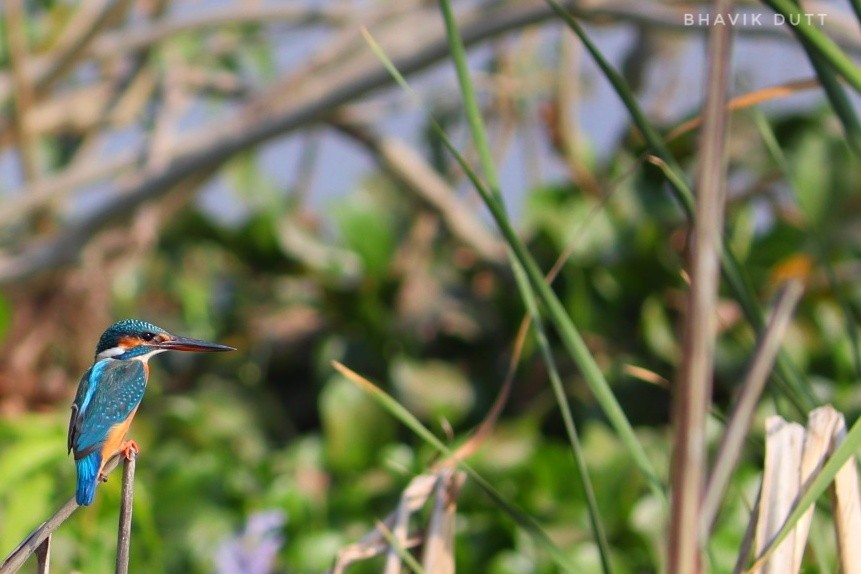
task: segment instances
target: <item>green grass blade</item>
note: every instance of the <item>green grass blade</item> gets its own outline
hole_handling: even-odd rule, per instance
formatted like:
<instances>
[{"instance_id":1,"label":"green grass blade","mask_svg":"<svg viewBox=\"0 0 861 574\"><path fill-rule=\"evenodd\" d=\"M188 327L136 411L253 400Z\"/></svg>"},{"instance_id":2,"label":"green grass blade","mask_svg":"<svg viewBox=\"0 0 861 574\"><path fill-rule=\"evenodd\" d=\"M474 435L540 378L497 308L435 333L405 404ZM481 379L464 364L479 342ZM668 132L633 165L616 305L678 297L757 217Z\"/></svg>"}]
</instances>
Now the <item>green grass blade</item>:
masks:
<instances>
[{"instance_id":1,"label":"green grass blade","mask_svg":"<svg viewBox=\"0 0 861 574\"><path fill-rule=\"evenodd\" d=\"M416 574L425 574L425 571L408 550L401 545L392 532L386 526L383 522L377 520L376 528L391 547L393 548L400 558L407 566L410 570Z\"/></svg>"},{"instance_id":2,"label":"green grass blade","mask_svg":"<svg viewBox=\"0 0 861 574\"><path fill-rule=\"evenodd\" d=\"M648 146L661 162L656 162L666 173L673 174L668 179L671 188L688 217L693 217L694 207L694 196L681 168L672 156L658 132L650 123L624 79L607 61L579 24L556 0L545 0L581 41L626 107L634 123L643 136ZM750 323L760 334L765 327L765 316L756 299L755 293L748 283L738 262L730 250L725 248L722 252L721 261L723 275ZM778 361L778 386L802 414L815 407L818 402L807 387L785 352L781 352Z\"/></svg>"},{"instance_id":3,"label":"green grass blade","mask_svg":"<svg viewBox=\"0 0 861 574\"><path fill-rule=\"evenodd\" d=\"M585 459L565 392L553 356L534 294L525 271L509 249L509 258L519 291L531 318L542 357L547 366L552 389L561 413L575 463L584 491L591 525L598 548L603 571L609 574L611 570L609 547ZM485 177L489 184L490 192L501 206L503 201L499 185L499 179L468 68L465 51L449 0L440 0L440 5L445 23L451 56L454 63L473 140L479 155Z\"/></svg>"},{"instance_id":4,"label":"green grass blade","mask_svg":"<svg viewBox=\"0 0 861 574\"><path fill-rule=\"evenodd\" d=\"M411 413L396 400L370 381L334 360L332 365L345 377L370 395L378 404L411 430L420 438L443 456L457 463L497 506L510 516L537 544L545 550L562 569L569 572L578 571L569 556L554 543L534 519L509 502L485 479L464 461L455 458L455 453L440 440Z\"/></svg>"},{"instance_id":5,"label":"green grass blade","mask_svg":"<svg viewBox=\"0 0 861 574\"><path fill-rule=\"evenodd\" d=\"M853 106L833 69L811 43L803 36L799 35L799 42L807 54L822 87L835 113L843 126L846 137L846 141L851 151L857 156L861 156L861 126Z\"/></svg>"},{"instance_id":6,"label":"green grass blade","mask_svg":"<svg viewBox=\"0 0 861 574\"><path fill-rule=\"evenodd\" d=\"M453 155L484 201L513 253L522 266L540 301L548 309L548 316L553 323L566 349L579 366L586 382L609 421L630 453L635 462L645 475L656 495L662 499L666 498L663 487L651 462L588 348L556 295L547 283L534 260L511 225L503 208L458 151L439 124L431 119L431 126L442 142ZM415 95L406 81L372 38L366 32L365 36L371 47L398 83L410 93Z\"/></svg>"},{"instance_id":7,"label":"green grass blade","mask_svg":"<svg viewBox=\"0 0 861 574\"><path fill-rule=\"evenodd\" d=\"M577 430L567 400L563 385L537 307L535 299L530 295L525 300L535 328L535 334L544 362L548 369L548 374L553 392L562 415L563 421L575 461L575 464L586 499L590 522L598 548L603 570L606 574L612 572L610 561L609 545L588 469L586 458L581 446ZM514 267L520 281L529 282L521 266Z\"/></svg>"},{"instance_id":8,"label":"green grass blade","mask_svg":"<svg viewBox=\"0 0 861 574\"><path fill-rule=\"evenodd\" d=\"M456 71L471 134L478 153L484 174L487 179L491 192L497 201L502 202L498 177L475 93L470 76L466 61L466 54L449 1L445 0L440 0L439 4L442 12L445 24L450 52Z\"/></svg>"},{"instance_id":9,"label":"green grass blade","mask_svg":"<svg viewBox=\"0 0 861 574\"><path fill-rule=\"evenodd\" d=\"M637 466L642 470L655 494L662 500L667 499L663 487L653 466L599 367L579 333L572 323L559 299L547 283L533 258L510 223L504 210L460 153L439 124L431 118L430 123L440 140L452 154L485 203L512 251L522 265L540 300L547 309L549 317L553 322L566 349L580 367L583 377L622 442L629 451ZM401 74L370 35L365 32L365 38L377 56L398 84L414 97L415 93Z\"/></svg>"},{"instance_id":10,"label":"green grass blade","mask_svg":"<svg viewBox=\"0 0 861 574\"><path fill-rule=\"evenodd\" d=\"M790 0L765 0L765 3L777 13L785 17L787 22L799 22L791 26L792 31L802 40L822 56L825 61L857 91L861 94L861 70L852 61L831 39L812 23L808 22L807 15L802 9Z\"/></svg>"}]
</instances>

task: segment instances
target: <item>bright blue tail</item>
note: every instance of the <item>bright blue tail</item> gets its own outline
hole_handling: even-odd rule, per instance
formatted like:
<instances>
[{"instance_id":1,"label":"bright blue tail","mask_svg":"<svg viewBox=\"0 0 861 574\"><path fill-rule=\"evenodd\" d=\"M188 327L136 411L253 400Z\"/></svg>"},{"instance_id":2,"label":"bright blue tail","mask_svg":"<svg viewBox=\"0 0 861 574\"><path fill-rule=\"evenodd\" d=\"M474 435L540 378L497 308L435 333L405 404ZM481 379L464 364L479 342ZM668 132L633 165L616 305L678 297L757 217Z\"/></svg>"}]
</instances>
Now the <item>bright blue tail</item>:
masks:
<instances>
[{"instance_id":1,"label":"bright blue tail","mask_svg":"<svg viewBox=\"0 0 861 574\"><path fill-rule=\"evenodd\" d=\"M101 456L99 452L92 452L83 458L76 461L77 471L77 477L76 500L79 505L86 506L91 504L94 498L96 486L98 481L98 473L101 462Z\"/></svg>"}]
</instances>

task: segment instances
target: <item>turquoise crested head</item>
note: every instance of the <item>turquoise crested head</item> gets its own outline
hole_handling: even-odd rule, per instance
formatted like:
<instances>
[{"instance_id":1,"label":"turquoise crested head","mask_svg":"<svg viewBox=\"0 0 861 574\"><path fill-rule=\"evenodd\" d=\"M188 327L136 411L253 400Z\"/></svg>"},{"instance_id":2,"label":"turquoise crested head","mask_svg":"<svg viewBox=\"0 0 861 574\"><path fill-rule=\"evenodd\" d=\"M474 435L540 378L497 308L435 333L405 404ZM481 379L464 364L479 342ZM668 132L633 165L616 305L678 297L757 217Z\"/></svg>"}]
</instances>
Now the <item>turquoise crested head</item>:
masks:
<instances>
[{"instance_id":1,"label":"turquoise crested head","mask_svg":"<svg viewBox=\"0 0 861 574\"><path fill-rule=\"evenodd\" d=\"M236 350L232 347L185 337L174 336L164 329L153 324L139 319L124 319L113 324L102 334L96 348L96 360L111 358L124 360L139 358L144 359L154 354L165 351L174 350L196 352L214 352Z\"/></svg>"}]
</instances>

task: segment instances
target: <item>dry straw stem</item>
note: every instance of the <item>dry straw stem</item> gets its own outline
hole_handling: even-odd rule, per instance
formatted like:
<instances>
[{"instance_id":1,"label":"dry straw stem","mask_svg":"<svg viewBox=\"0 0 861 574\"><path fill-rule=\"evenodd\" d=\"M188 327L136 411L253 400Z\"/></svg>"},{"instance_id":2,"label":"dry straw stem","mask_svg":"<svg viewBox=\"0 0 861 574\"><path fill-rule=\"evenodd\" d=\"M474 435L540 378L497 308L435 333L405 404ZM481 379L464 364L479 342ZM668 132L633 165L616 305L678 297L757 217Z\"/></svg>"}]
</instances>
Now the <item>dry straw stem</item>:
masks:
<instances>
[{"instance_id":1,"label":"dry straw stem","mask_svg":"<svg viewBox=\"0 0 861 574\"><path fill-rule=\"evenodd\" d=\"M668 571L672 574L687 574L699 571L701 559L699 531L702 491L706 470L706 451L705 426L710 406L714 348L717 322L716 312L720 272L721 236L723 225L726 162L725 145L727 116L726 99L730 62L731 33L728 27L715 26L709 36L707 88L701 144L701 164L697 184L698 193L695 209L690 291L686 316L683 358L674 399L674 444L671 477L672 496L668 554ZM732 8L732 1L722 0L715 4L715 13L727 16Z\"/></svg>"},{"instance_id":2,"label":"dry straw stem","mask_svg":"<svg viewBox=\"0 0 861 574\"><path fill-rule=\"evenodd\" d=\"M800 572L814 507L810 506L803 514L787 537L774 548L773 539L781 530L805 488L821 470L827 458L844 438L846 431L843 416L828 405L811 412L806 429L795 423L790 423L775 415L766 421L767 433L765 466L756 537L756 553L760 556L748 572L755 574L793 574ZM852 457L836 475L833 489L835 497L833 518L838 536L839 559L842 573L861 573L861 551L858 546L858 533L861 528L861 506L856 461Z\"/></svg>"},{"instance_id":3,"label":"dry straw stem","mask_svg":"<svg viewBox=\"0 0 861 574\"><path fill-rule=\"evenodd\" d=\"M331 574L343 574L350 564L388 552L384 573L398 573L409 549L423 544L422 565L416 569L411 563L412 570L422 570L435 574L454 574L454 522L457 498L465 480L464 473L444 466L435 471L414 477L403 491L397 509L381 522L359 542L346 547L339 551ZM434 499L428 529L423 535L409 536L408 529L410 516L420 510L430 499Z\"/></svg>"},{"instance_id":4,"label":"dry straw stem","mask_svg":"<svg viewBox=\"0 0 861 574\"><path fill-rule=\"evenodd\" d=\"M422 560L422 566L426 572L437 574L454 574L455 570L454 549L454 544L456 509L456 501L465 481L465 474L448 469L443 469L435 487L433 507Z\"/></svg>"},{"instance_id":5,"label":"dry straw stem","mask_svg":"<svg viewBox=\"0 0 861 574\"><path fill-rule=\"evenodd\" d=\"M841 569L843 573L858 572L861 568L861 546L858 542L858 537L861 532L861 492L859 488L858 468L854 458L851 463L844 466L835 477L833 509L837 537L838 553ZM837 425L835 438L837 443L842 441L846 434L845 422L841 416Z\"/></svg>"},{"instance_id":6,"label":"dry straw stem","mask_svg":"<svg viewBox=\"0 0 861 574\"><path fill-rule=\"evenodd\" d=\"M744 440L751 423L756 405L764 388L796 306L803 292L802 284L798 281L792 281L786 285L780 294L768 325L760 341L751 364L745 377L738 400L731 414L715 459L714 467L709 479L702 507L701 523L703 540L713 526L718 514L723 496L733 471L740 457Z\"/></svg>"},{"instance_id":7,"label":"dry straw stem","mask_svg":"<svg viewBox=\"0 0 861 574\"><path fill-rule=\"evenodd\" d=\"M525 342L529 324L528 317L524 317L517 334L506 377L492 406L472 436L459 446L452 455L439 461L429 472L413 478L403 492L397 508L381 523L388 529L399 533L400 537L396 539L401 548L408 549L423 543L425 547L422 559L422 567L428 572L454 573L454 524L457 498L466 478L464 472L454 470L457 461L466 459L477 451L492 431L510 394L516 370ZM388 551L396 553L379 525L356 543L339 550L331 574L343 574L350 564L376 556ZM425 535L409 536L406 529L409 515L421 508L432 495L434 502L428 529ZM336 362L335 368L347 378L372 393L373 383Z\"/></svg>"},{"instance_id":8,"label":"dry straw stem","mask_svg":"<svg viewBox=\"0 0 861 574\"><path fill-rule=\"evenodd\" d=\"M791 509L792 503L800 489L800 472L804 442L804 428L796 423L790 423L777 416L772 416L766 422L767 435L764 476L757 528L755 549L758 555L770 539L773 533L778 530ZM798 565L793 566L796 559L796 546L803 548L806 537L806 529L803 538L799 540L797 534L791 534L773 553L763 568L757 568L752 571L761 574L790 574L798 571Z\"/></svg>"}]
</instances>

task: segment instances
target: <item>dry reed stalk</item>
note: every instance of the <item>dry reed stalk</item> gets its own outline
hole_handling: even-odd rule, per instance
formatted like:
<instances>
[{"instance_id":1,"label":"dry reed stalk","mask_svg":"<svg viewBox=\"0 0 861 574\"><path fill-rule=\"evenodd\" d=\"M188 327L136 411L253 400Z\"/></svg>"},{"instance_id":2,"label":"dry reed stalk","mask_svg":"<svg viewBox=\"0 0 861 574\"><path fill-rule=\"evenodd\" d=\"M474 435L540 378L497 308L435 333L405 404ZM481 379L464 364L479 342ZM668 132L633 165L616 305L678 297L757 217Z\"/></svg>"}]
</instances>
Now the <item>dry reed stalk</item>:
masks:
<instances>
[{"instance_id":1,"label":"dry reed stalk","mask_svg":"<svg viewBox=\"0 0 861 574\"><path fill-rule=\"evenodd\" d=\"M702 160L698 176L690 272L691 284L685 320L683 361L679 371L673 402L674 436L671 482L672 493L668 545L668 571L672 574L688 574L701 571L701 541L700 537L701 509L707 462L705 427L710 405L717 317L715 310L717 306L725 195L726 160L725 143L727 127L726 97L731 59L731 35L728 27L716 26L710 32L708 50L708 71L700 148ZM714 13L727 16L732 8L732 0L718 0L713 7Z\"/></svg>"},{"instance_id":2,"label":"dry reed stalk","mask_svg":"<svg viewBox=\"0 0 861 574\"><path fill-rule=\"evenodd\" d=\"M804 490L822 468L828 457L846 436L844 416L828 405L811 411L806 429L795 423L789 423L780 417L772 416L767 421L766 456L756 538L756 555L762 555L783 526ZM857 464L853 457L836 475L833 490L835 503L833 519L837 533L841 573L861 573L861 549L857 543L858 533L861 526L861 499L859 495ZM814 509L812 505L802 516L788 536L764 559L760 558L749 571L753 574L793 574L800 572Z\"/></svg>"}]
</instances>

